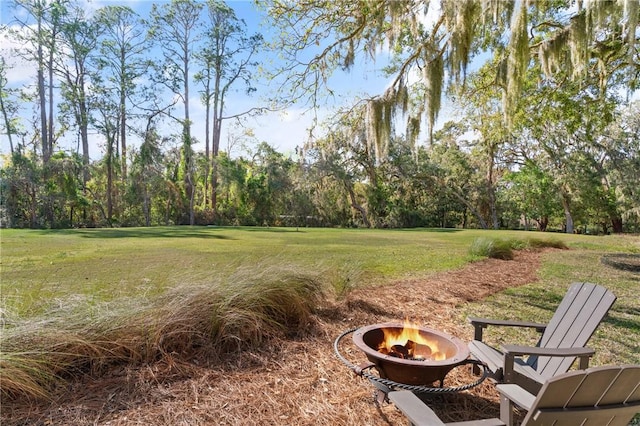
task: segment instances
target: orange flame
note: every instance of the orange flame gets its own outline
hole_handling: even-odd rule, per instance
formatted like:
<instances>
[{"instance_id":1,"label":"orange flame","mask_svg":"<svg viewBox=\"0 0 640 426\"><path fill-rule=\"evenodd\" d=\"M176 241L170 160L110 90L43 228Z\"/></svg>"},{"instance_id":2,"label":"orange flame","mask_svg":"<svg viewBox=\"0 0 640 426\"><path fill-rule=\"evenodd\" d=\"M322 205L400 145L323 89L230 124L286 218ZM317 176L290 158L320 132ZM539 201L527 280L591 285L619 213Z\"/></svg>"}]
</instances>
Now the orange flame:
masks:
<instances>
[{"instance_id":1,"label":"orange flame","mask_svg":"<svg viewBox=\"0 0 640 426\"><path fill-rule=\"evenodd\" d=\"M392 328L383 328L384 339L379 345L377 350L384 354L389 354L394 352L394 346L407 348L411 359L421 359L442 360L446 359L446 354L439 349L438 341L425 338L420 332L419 328L420 326L405 319L402 329Z\"/></svg>"}]
</instances>

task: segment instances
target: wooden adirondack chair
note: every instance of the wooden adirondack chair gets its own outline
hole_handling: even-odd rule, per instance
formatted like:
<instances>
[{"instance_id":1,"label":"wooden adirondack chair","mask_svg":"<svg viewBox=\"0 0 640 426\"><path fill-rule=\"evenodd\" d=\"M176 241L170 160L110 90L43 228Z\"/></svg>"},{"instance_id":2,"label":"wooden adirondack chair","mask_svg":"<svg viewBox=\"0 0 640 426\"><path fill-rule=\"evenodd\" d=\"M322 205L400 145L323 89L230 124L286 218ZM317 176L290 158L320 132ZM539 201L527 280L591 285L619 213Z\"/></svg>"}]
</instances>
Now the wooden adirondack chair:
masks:
<instances>
[{"instance_id":1,"label":"wooden adirondack chair","mask_svg":"<svg viewBox=\"0 0 640 426\"><path fill-rule=\"evenodd\" d=\"M501 419L487 419L465 422L445 423L450 426L509 426L513 424L512 410L513 404L518 405L528 411L521 426L560 425L564 426L585 425L627 426L635 414L640 413L640 365L598 367L566 373L556 376L545 382L537 396L532 395L517 385L511 384L496 385L501 395ZM431 409L414 394L408 391L389 392L388 397L409 420L410 424L418 426L438 426L445 425Z\"/></svg>"},{"instance_id":2,"label":"wooden adirondack chair","mask_svg":"<svg viewBox=\"0 0 640 426\"><path fill-rule=\"evenodd\" d=\"M604 287L589 283L574 283L570 287L548 324L505 320L495 320L471 317L469 319L475 330L473 341L469 343L469 350L473 357L487 364L493 379L500 382L517 384L531 393L536 394L546 380L568 371L576 359L579 358L579 369L586 369L594 350L585 346L595 330L616 300L616 296ZM503 345L500 351L483 342L483 329L489 326L529 327L543 333L536 347L509 344Z\"/></svg>"}]
</instances>

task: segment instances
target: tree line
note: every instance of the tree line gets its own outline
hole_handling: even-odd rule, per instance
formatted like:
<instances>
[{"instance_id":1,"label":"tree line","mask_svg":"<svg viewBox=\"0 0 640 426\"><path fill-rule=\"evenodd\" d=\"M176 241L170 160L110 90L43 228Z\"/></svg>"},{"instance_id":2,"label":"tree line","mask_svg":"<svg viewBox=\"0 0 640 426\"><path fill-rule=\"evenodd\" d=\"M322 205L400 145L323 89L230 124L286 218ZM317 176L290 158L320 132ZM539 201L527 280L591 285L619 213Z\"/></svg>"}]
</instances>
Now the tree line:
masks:
<instances>
[{"instance_id":1,"label":"tree line","mask_svg":"<svg viewBox=\"0 0 640 426\"><path fill-rule=\"evenodd\" d=\"M22 47L13 52L36 69L35 82L14 88L6 78L9 69L4 56L0 64L0 120L11 149L2 164L2 224L11 227L145 226L182 224L319 226L532 228L570 232L637 232L640 228L640 107L626 96L638 87L640 64L637 47L638 1L610 5L610 9L567 11L569 3L523 5L499 2L491 8L479 9L484 2L442 2L441 19L429 24L415 18L419 13L413 1L333 2L260 2L274 28L284 28L272 41L248 32L245 22L225 2L184 0L153 4L147 18L124 6L107 6L90 13L74 0L18 0L14 6L16 19L1 32ZM385 94L354 100L318 126L320 135L301 143L295 155L280 154L266 141L255 141L250 132L229 134L229 146L245 141L245 149L240 155L221 148L222 126L241 116L270 108L264 105L229 115L227 102L232 91L256 92L258 54L274 48L284 60L266 79L281 82L281 97L318 107L318 95L336 68L349 68L356 59L384 43L394 48L386 71L393 80ZM444 89L457 109L454 118L436 130L435 126ZM92 160L89 151L91 133L98 133L105 142L103 158ZM190 107L196 92L206 110L205 123L192 122ZM194 150L193 125L205 128L204 152ZM58 140L68 134L78 135L76 151L60 150ZM467 75L470 58L484 52L492 57ZM178 133L164 134L162 123L171 123ZM33 111L30 119L19 113L27 104ZM418 78L408 78L411 67L421 70ZM493 21L479 20L480 13L493 14ZM313 60L300 61L303 50ZM506 27L512 37L500 39Z\"/></svg>"}]
</instances>

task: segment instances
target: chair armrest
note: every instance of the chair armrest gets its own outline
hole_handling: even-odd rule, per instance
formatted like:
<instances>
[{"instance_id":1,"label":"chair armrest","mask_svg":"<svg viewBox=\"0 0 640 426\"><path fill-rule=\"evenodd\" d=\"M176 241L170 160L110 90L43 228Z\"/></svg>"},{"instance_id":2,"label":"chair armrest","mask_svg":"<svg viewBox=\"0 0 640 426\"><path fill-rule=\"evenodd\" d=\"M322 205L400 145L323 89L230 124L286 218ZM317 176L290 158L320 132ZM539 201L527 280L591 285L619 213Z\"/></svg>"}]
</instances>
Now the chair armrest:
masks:
<instances>
[{"instance_id":1,"label":"chair armrest","mask_svg":"<svg viewBox=\"0 0 640 426\"><path fill-rule=\"evenodd\" d=\"M497 384L496 387L500 394L500 395L505 397L520 407L524 408L525 410L529 411L533 404L536 398L536 396L527 391L521 387L515 384Z\"/></svg>"},{"instance_id":2,"label":"chair armrest","mask_svg":"<svg viewBox=\"0 0 640 426\"><path fill-rule=\"evenodd\" d=\"M518 406L521 407L527 411L529 411L535 402L536 396L530 393L521 387L515 384L498 384L496 387L500 394L500 419L507 425L512 426L514 423L514 406Z\"/></svg>"},{"instance_id":3,"label":"chair armrest","mask_svg":"<svg viewBox=\"0 0 640 426\"><path fill-rule=\"evenodd\" d=\"M506 426L506 424L499 419L495 418L449 423L444 423L430 407L426 405L423 401L410 391L402 390L404 391L392 391L388 393L388 398L409 420L411 425L416 426Z\"/></svg>"},{"instance_id":4,"label":"chair armrest","mask_svg":"<svg viewBox=\"0 0 640 426\"><path fill-rule=\"evenodd\" d=\"M445 424L429 407L414 394L409 391L393 391L388 393L388 398L410 421L413 426L436 426L440 425L444 426Z\"/></svg>"},{"instance_id":5,"label":"chair armrest","mask_svg":"<svg viewBox=\"0 0 640 426\"><path fill-rule=\"evenodd\" d=\"M505 382L512 382L513 377L515 357L526 355L558 357L579 357L579 368L584 369L588 368L589 358L595 354L595 350L587 347L559 348L545 348L517 345L502 345L504 356L504 366L503 373Z\"/></svg>"},{"instance_id":6,"label":"chair armrest","mask_svg":"<svg viewBox=\"0 0 640 426\"><path fill-rule=\"evenodd\" d=\"M467 320L474 328L474 340L482 341L483 329L489 325L496 326L515 327L530 328L534 328L541 333L545 331L547 325L541 323L513 320L503 320L473 317L468 317Z\"/></svg>"},{"instance_id":7,"label":"chair armrest","mask_svg":"<svg viewBox=\"0 0 640 426\"><path fill-rule=\"evenodd\" d=\"M543 356L574 357L592 356L596 353L594 349L587 347L556 348L546 348L518 345L507 344L502 346L503 351L506 356L510 355L513 356L532 355Z\"/></svg>"}]
</instances>

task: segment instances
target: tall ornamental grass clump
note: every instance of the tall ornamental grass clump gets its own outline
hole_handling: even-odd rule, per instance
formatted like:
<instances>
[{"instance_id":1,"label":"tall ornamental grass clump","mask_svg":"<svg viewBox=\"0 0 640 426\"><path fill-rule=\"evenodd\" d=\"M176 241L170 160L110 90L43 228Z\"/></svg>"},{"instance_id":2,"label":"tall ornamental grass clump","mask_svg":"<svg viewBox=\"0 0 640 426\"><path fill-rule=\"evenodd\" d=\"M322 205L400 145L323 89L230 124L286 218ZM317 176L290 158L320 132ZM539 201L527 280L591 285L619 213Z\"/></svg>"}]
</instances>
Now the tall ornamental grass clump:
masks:
<instances>
[{"instance_id":1,"label":"tall ornamental grass clump","mask_svg":"<svg viewBox=\"0 0 640 426\"><path fill-rule=\"evenodd\" d=\"M546 239L532 238L520 239L516 238L506 239L480 237L473 240L469 249L469 254L478 257L486 257L505 260L512 260L514 257L514 250L549 248L567 249L567 245L562 241L558 239Z\"/></svg>"},{"instance_id":2,"label":"tall ornamental grass clump","mask_svg":"<svg viewBox=\"0 0 640 426\"><path fill-rule=\"evenodd\" d=\"M511 240L495 239L481 237L482 238L475 238L470 247L469 251L471 255L479 257L486 257L506 260L510 260L514 258Z\"/></svg>"},{"instance_id":3,"label":"tall ornamental grass clump","mask_svg":"<svg viewBox=\"0 0 640 426\"><path fill-rule=\"evenodd\" d=\"M326 295L327 286L319 272L312 274L288 265L256 265L239 269L219 281L211 280L196 284L186 283L176 287L154 300L126 299L95 305L77 298L64 301L58 300L55 307L39 318L4 323L0 340L0 386L2 398L46 398L57 383L82 374L98 374L110 365L151 362L168 354L187 357L203 351L214 358L230 351L255 348L275 337L284 337L303 332L311 322L314 308Z\"/></svg>"}]
</instances>

